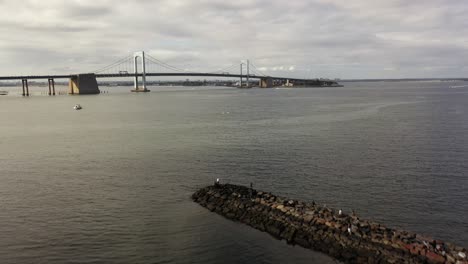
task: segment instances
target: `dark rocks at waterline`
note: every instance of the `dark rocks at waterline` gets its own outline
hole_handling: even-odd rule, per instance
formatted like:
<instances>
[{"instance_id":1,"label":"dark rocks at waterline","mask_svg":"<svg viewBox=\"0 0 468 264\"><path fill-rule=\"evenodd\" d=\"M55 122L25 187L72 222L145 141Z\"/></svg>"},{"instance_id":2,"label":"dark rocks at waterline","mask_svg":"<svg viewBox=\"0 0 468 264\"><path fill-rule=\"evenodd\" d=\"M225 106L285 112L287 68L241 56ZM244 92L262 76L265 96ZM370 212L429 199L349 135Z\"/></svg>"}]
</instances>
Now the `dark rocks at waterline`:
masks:
<instances>
[{"instance_id":1,"label":"dark rocks at waterline","mask_svg":"<svg viewBox=\"0 0 468 264\"><path fill-rule=\"evenodd\" d=\"M361 219L353 213L349 215L339 211L309 203L283 197L241 186L215 183L216 184L201 189L192 195L193 200L208 209L232 220L241 222L268 233L278 239L284 239L290 244L296 245L323 252L337 259L347 263L445 263L468 264L467 250L452 244L422 236L406 231L392 229L371 221Z\"/></svg>"}]
</instances>

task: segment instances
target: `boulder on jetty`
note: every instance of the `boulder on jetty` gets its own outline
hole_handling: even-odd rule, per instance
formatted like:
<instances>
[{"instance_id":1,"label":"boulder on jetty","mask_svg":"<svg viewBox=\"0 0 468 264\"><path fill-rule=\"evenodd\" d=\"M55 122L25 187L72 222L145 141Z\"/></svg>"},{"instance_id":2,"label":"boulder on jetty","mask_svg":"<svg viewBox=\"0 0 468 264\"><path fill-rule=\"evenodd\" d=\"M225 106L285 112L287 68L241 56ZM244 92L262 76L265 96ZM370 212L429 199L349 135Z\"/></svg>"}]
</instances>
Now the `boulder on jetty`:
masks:
<instances>
[{"instance_id":1,"label":"boulder on jetty","mask_svg":"<svg viewBox=\"0 0 468 264\"><path fill-rule=\"evenodd\" d=\"M259 191L247 187L217 182L213 185L200 189L192 195L193 200L204 207L229 219L247 224L257 229L268 233L278 239L285 239L287 243L323 252L345 263L443 263L468 264L467 249L449 243L401 230L392 229L371 221L361 219L353 213L349 215L343 212L318 205L274 195L272 193Z\"/></svg>"}]
</instances>

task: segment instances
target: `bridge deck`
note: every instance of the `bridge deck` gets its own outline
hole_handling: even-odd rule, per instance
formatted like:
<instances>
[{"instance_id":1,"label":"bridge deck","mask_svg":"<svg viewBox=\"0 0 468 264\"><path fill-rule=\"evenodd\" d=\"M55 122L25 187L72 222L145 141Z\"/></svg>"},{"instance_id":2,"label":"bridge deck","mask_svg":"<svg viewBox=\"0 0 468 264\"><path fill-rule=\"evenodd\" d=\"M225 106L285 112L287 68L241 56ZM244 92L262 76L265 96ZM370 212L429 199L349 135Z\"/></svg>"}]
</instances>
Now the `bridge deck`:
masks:
<instances>
[{"instance_id":1,"label":"bridge deck","mask_svg":"<svg viewBox=\"0 0 468 264\"><path fill-rule=\"evenodd\" d=\"M212 77L235 78L247 78L248 75L234 74L229 74L207 73L146 73L147 77L155 76L182 77L191 77L189 76L198 77ZM33 79L69 79L77 75L75 74L68 75L35 75L13 76L0 76L0 80L10 80ZM95 74L96 78L116 78L142 76L142 73L138 74L128 73L121 74L115 73L117 74ZM255 79L270 78L276 80L304 81L307 79L301 79L282 77L264 76L252 75L248 76L251 79Z\"/></svg>"}]
</instances>

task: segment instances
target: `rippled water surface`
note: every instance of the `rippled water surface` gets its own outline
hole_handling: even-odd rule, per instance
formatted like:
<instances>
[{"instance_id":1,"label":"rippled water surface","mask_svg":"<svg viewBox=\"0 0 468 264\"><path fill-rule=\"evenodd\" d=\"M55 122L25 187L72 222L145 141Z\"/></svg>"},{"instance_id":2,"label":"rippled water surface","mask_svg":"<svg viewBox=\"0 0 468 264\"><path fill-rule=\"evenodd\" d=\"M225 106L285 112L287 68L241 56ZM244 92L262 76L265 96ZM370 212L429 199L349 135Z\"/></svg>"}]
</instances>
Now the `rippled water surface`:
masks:
<instances>
[{"instance_id":1,"label":"rippled water surface","mask_svg":"<svg viewBox=\"0 0 468 264\"><path fill-rule=\"evenodd\" d=\"M101 87L107 93L94 96L44 96L39 93L47 88L30 88L36 92L29 99L18 96L19 88L10 88L10 94L0 98L0 263L334 263L329 258L319 253L287 245L263 233L225 219L193 203L189 197L197 188L210 184L219 177L221 181L248 185L251 181L256 188L296 198L317 202L346 211L356 210L361 217L374 219L390 226L410 230L468 246L468 88L464 82L383 82L379 83L346 83L344 88L312 89L243 89L207 87L153 87L150 94L132 94L124 87ZM71 109L76 102L84 107L80 112Z\"/></svg>"}]
</instances>

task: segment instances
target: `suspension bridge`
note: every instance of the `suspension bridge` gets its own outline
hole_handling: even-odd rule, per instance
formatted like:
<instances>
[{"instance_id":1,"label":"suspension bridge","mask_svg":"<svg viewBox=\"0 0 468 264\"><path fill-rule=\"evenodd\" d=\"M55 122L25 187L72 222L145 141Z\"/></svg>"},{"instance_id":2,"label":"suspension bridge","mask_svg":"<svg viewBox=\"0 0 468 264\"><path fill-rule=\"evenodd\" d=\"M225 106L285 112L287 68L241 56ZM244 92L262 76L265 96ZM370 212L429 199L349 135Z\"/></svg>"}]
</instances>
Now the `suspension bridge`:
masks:
<instances>
[{"instance_id":1,"label":"suspension bridge","mask_svg":"<svg viewBox=\"0 0 468 264\"><path fill-rule=\"evenodd\" d=\"M202 72L185 69L171 65L156 58L142 51L140 51L116 61L91 73L60 75L35 75L13 76L0 76L0 80L21 80L22 84L22 96L29 96L29 87L28 80L44 79L48 79L48 95L55 95L55 79L69 79L69 94L97 94L101 92L98 87L97 78L123 78L125 77L134 79L134 88L131 92L149 92L146 82L146 77L212 77L235 78L239 78L239 87L248 87L257 86L261 88L269 88L282 85L293 86L299 85L306 86L333 86L338 84L334 81L329 80L307 79L302 79L270 76L261 72L253 63L248 60L239 64L235 63L227 67L221 68L214 71ZM237 74L232 72L240 70ZM256 85L253 80L257 81Z\"/></svg>"}]
</instances>

